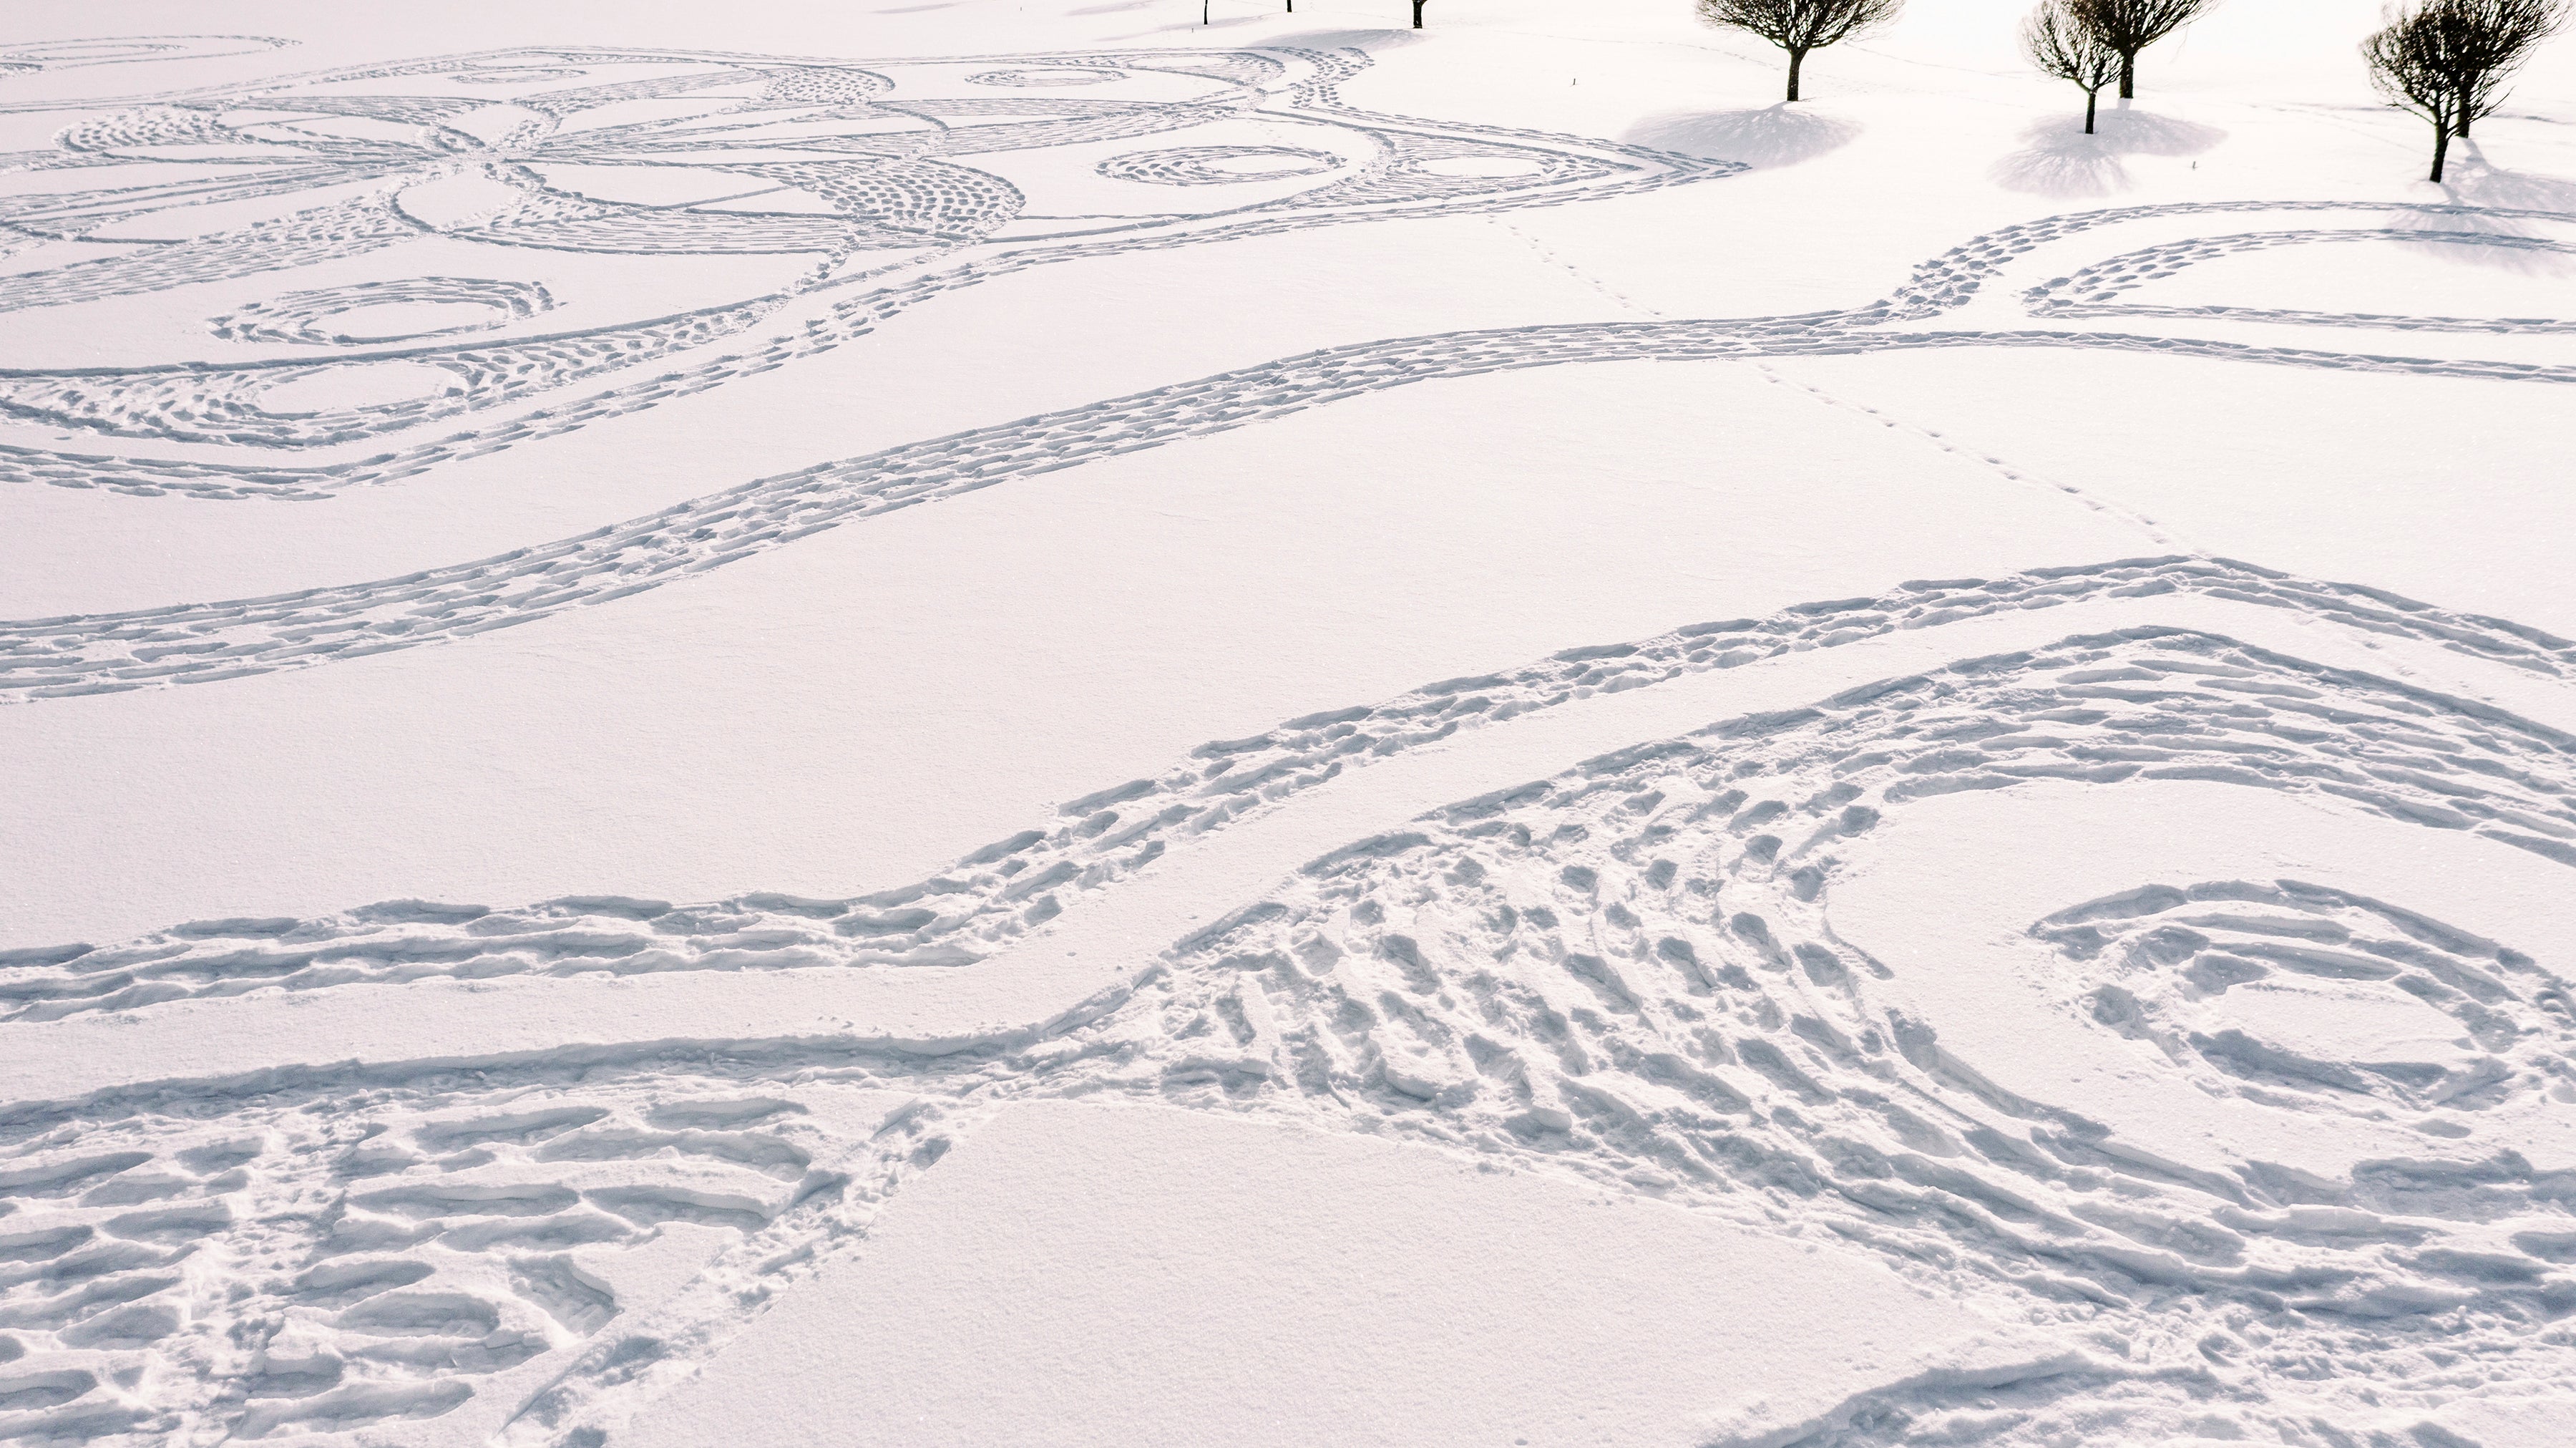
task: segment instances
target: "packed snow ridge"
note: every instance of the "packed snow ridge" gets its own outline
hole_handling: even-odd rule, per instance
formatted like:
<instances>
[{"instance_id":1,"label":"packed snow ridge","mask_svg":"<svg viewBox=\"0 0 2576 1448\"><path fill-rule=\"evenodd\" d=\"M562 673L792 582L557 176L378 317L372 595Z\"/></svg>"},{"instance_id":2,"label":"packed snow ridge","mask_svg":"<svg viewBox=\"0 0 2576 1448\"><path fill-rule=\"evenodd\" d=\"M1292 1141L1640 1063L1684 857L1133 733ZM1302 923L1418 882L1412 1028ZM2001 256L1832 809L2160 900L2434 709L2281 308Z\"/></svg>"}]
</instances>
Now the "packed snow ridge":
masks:
<instances>
[{"instance_id":1,"label":"packed snow ridge","mask_svg":"<svg viewBox=\"0 0 2576 1448\"><path fill-rule=\"evenodd\" d=\"M2507 1448L2564 1442L2576 1394L2576 617L2551 571L2576 523L2555 467L2576 377L2576 117L2539 0L2287 3L1668 0L899 6L871 13L312 18L245 0L200 34L0 34L0 1036L0 1440L41 1444L525 1445L1280 1442Z\"/></svg>"}]
</instances>

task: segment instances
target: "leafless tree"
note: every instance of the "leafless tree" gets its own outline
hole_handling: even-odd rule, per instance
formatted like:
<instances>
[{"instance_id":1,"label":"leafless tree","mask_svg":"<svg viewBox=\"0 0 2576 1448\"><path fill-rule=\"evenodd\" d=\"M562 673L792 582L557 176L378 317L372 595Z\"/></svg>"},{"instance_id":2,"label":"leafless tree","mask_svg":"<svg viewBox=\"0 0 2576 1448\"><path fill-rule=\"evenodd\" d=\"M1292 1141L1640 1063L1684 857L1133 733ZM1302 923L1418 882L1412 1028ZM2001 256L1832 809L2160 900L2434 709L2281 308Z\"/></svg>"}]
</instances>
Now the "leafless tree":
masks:
<instances>
[{"instance_id":1,"label":"leafless tree","mask_svg":"<svg viewBox=\"0 0 2576 1448\"><path fill-rule=\"evenodd\" d=\"M2463 99L2455 134L2469 138L2473 121L2493 113L2504 99L2504 85L2539 44L2562 27L2569 17L2569 0L2450 0L2444 8L2462 13L2452 24L2462 32L2461 51Z\"/></svg>"},{"instance_id":2,"label":"leafless tree","mask_svg":"<svg viewBox=\"0 0 2576 1448\"><path fill-rule=\"evenodd\" d=\"M1419 29L1424 28L1423 19L1423 12L1426 0L1412 0L1413 28Z\"/></svg>"},{"instance_id":3,"label":"leafless tree","mask_svg":"<svg viewBox=\"0 0 2576 1448\"><path fill-rule=\"evenodd\" d=\"M2135 64L2138 53L2203 14L2215 0L2078 0L2070 7L2083 24L2120 57L2119 96L2126 100L2135 96Z\"/></svg>"},{"instance_id":4,"label":"leafless tree","mask_svg":"<svg viewBox=\"0 0 2576 1448\"><path fill-rule=\"evenodd\" d=\"M2081 0L2046 0L2024 20L2021 37L2024 50L2033 65L2044 73L2074 83L2084 90L2087 99L2084 133L2094 134L2099 91L2119 77L2123 62L2120 53L2081 17Z\"/></svg>"},{"instance_id":5,"label":"leafless tree","mask_svg":"<svg viewBox=\"0 0 2576 1448\"><path fill-rule=\"evenodd\" d=\"M1789 59L1786 99L1791 103L1800 100L1800 72L1807 53L1865 33L1893 20L1902 9L1904 0L1696 0L1701 20L1715 26L1744 30L1787 51Z\"/></svg>"},{"instance_id":6,"label":"leafless tree","mask_svg":"<svg viewBox=\"0 0 2576 1448\"><path fill-rule=\"evenodd\" d=\"M2427 7L2398 15L2363 42L2362 52L2371 70L2373 83L2391 103L2415 112L2432 122L2436 135L2429 179L2438 183L2443 179L2449 143L2459 122L2462 97L2452 31Z\"/></svg>"},{"instance_id":7,"label":"leafless tree","mask_svg":"<svg viewBox=\"0 0 2576 1448\"><path fill-rule=\"evenodd\" d=\"M2391 13L2389 23L2362 43L2375 85L2390 102L2430 120L2437 132L2429 180L2443 181L2449 142L2455 136L2468 136L2474 120L2493 113L2503 100L2507 82L2536 46L2567 18L2566 0L2421 0Z\"/></svg>"}]
</instances>

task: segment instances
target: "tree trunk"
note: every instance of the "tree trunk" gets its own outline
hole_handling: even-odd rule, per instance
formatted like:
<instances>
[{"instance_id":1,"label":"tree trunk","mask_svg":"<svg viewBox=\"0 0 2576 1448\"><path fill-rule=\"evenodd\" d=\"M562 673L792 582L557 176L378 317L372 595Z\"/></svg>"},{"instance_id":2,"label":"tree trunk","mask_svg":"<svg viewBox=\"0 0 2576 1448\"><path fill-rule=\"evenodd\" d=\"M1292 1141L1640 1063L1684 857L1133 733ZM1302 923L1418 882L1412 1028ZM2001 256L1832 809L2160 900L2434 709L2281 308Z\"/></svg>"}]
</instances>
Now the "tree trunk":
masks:
<instances>
[{"instance_id":1,"label":"tree trunk","mask_svg":"<svg viewBox=\"0 0 2576 1448\"><path fill-rule=\"evenodd\" d=\"M2136 51L2123 52L2119 84L2119 98L2124 100L2133 99L2135 92L2135 71Z\"/></svg>"},{"instance_id":2,"label":"tree trunk","mask_svg":"<svg viewBox=\"0 0 2576 1448\"><path fill-rule=\"evenodd\" d=\"M2095 134L2096 113L2098 98L2098 90L2087 90L2087 108L2085 120L2085 135Z\"/></svg>"},{"instance_id":3,"label":"tree trunk","mask_svg":"<svg viewBox=\"0 0 2576 1448\"><path fill-rule=\"evenodd\" d=\"M1423 21L1423 11L1426 0L1412 0L1413 28L1419 29L1424 28Z\"/></svg>"},{"instance_id":4,"label":"tree trunk","mask_svg":"<svg viewBox=\"0 0 2576 1448\"><path fill-rule=\"evenodd\" d=\"M1806 50L1802 48L1789 49L1789 64L1786 93L1786 101L1794 103L1800 99L1800 74Z\"/></svg>"},{"instance_id":5,"label":"tree trunk","mask_svg":"<svg viewBox=\"0 0 2576 1448\"><path fill-rule=\"evenodd\" d=\"M2447 116L2435 118L2436 141L2429 179L2437 184L2443 181L2448 144L2452 133L2452 124Z\"/></svg>"}]
</instances>

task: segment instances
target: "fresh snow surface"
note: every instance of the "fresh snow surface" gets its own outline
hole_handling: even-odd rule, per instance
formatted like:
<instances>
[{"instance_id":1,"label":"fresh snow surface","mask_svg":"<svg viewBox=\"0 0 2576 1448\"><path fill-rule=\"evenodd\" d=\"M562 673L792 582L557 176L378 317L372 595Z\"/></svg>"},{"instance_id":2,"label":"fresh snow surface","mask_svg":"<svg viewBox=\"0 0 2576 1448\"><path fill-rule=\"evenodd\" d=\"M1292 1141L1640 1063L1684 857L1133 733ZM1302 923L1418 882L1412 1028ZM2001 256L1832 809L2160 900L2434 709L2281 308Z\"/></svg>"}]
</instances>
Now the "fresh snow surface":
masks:
<instances>
[{"instance_id":1,"label":"fresh snow surface","mask_svg":"<svg viewBox=\"0 0 2576 1448\"><path fill-rule=\"evenodd\" d=\"M2378 103L2353 52L2377 0L2220 0L2081 135L2079 94L2018 60L2019 0L1917 0L1893 29L1810 57L1806 102L1779 105L1780 56L1667 0L1430 0L1302 0L962 1L860 5L107 3L0 11L0 1441L651 1448L1141 1444L2553 1448L2576 1439L2576 502L2576 36L2556 41L2433 186L2424 124Z\"/></svg>"}]
</instances>

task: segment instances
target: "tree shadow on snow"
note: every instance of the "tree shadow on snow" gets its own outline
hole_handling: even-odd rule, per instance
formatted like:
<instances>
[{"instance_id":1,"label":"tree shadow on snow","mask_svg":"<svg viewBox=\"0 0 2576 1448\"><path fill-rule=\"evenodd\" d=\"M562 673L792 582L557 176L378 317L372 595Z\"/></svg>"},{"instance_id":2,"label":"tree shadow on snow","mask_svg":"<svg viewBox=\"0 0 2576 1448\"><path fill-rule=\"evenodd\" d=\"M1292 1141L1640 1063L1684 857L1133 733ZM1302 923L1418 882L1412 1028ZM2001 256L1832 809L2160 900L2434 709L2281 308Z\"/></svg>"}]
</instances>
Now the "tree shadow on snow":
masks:
<instances>
[{"instance_id":1,"label":"tree shadow on snow","mask_svg":"<svg viewBox=\"0 0 2576 1448\"><path fill-rule=\"evenodd\" d=\"M1760 109L1713 112L1675 112L1646 117L1629 128L1620 139L1631 144L1703 158L1741 162L1758 169L1789 167L1821 157L1849 143L1863 131L1859 124L1782 104Z\"/></svg>"},{"instance_id":2,"label":"tree shadow on snow","mask_svg":"<svg viewBox=\"0 0 2576 1448\"><path fill-rule=\"evenodd\" d=\"M1381 50L1416 44L1427 38L1426 34L1408 29L1331 29L1296 33L1261 42L1265 46L1299 48L1317 50L1340 48L1354 48L1364 50Z\"/></svg>"},{"instance_id":3,"label":"tree shadow on snow","mask_svg":"<svg viewBox=\"0 0 2576 1448\"><path fill-rule=\"evenodd\" d=\"M2180 157L2201 154L2225 139L2227 133L2217 128L2133 110L2106 108L2098 114L2096 134L2084 134L2079 117L2054 118L2034 124L2024 132L2025 147L2000 159L1990 171L1994 181L2008 189L2054 197L2099 196L2126 189L2131 184L2122 158L2130 156Z\"/></svg>"},{"instance_id":4,"label":"tree shadow on snow","mask_svg":"<svg viewBox=\"0 0 2576 1448\"><path fill-rule=\"evenodd\" d=\"M2553 240L2559 235L2526 219L2492 214L2496 210L2576 212L2576 182L2540 174L2499 169L2488 164L2474 139L2460 143L2441 189L2448 204L2483 209L2472 213L2399 212L2390 217L2390 229L2436 234ZM2420 248L2426 253L2454 263L2530 275L2561 276L2576 272L2576 258L2564 252L2507 245L2493 246L2440 243Z\"/></svg>"}]
</instances>

